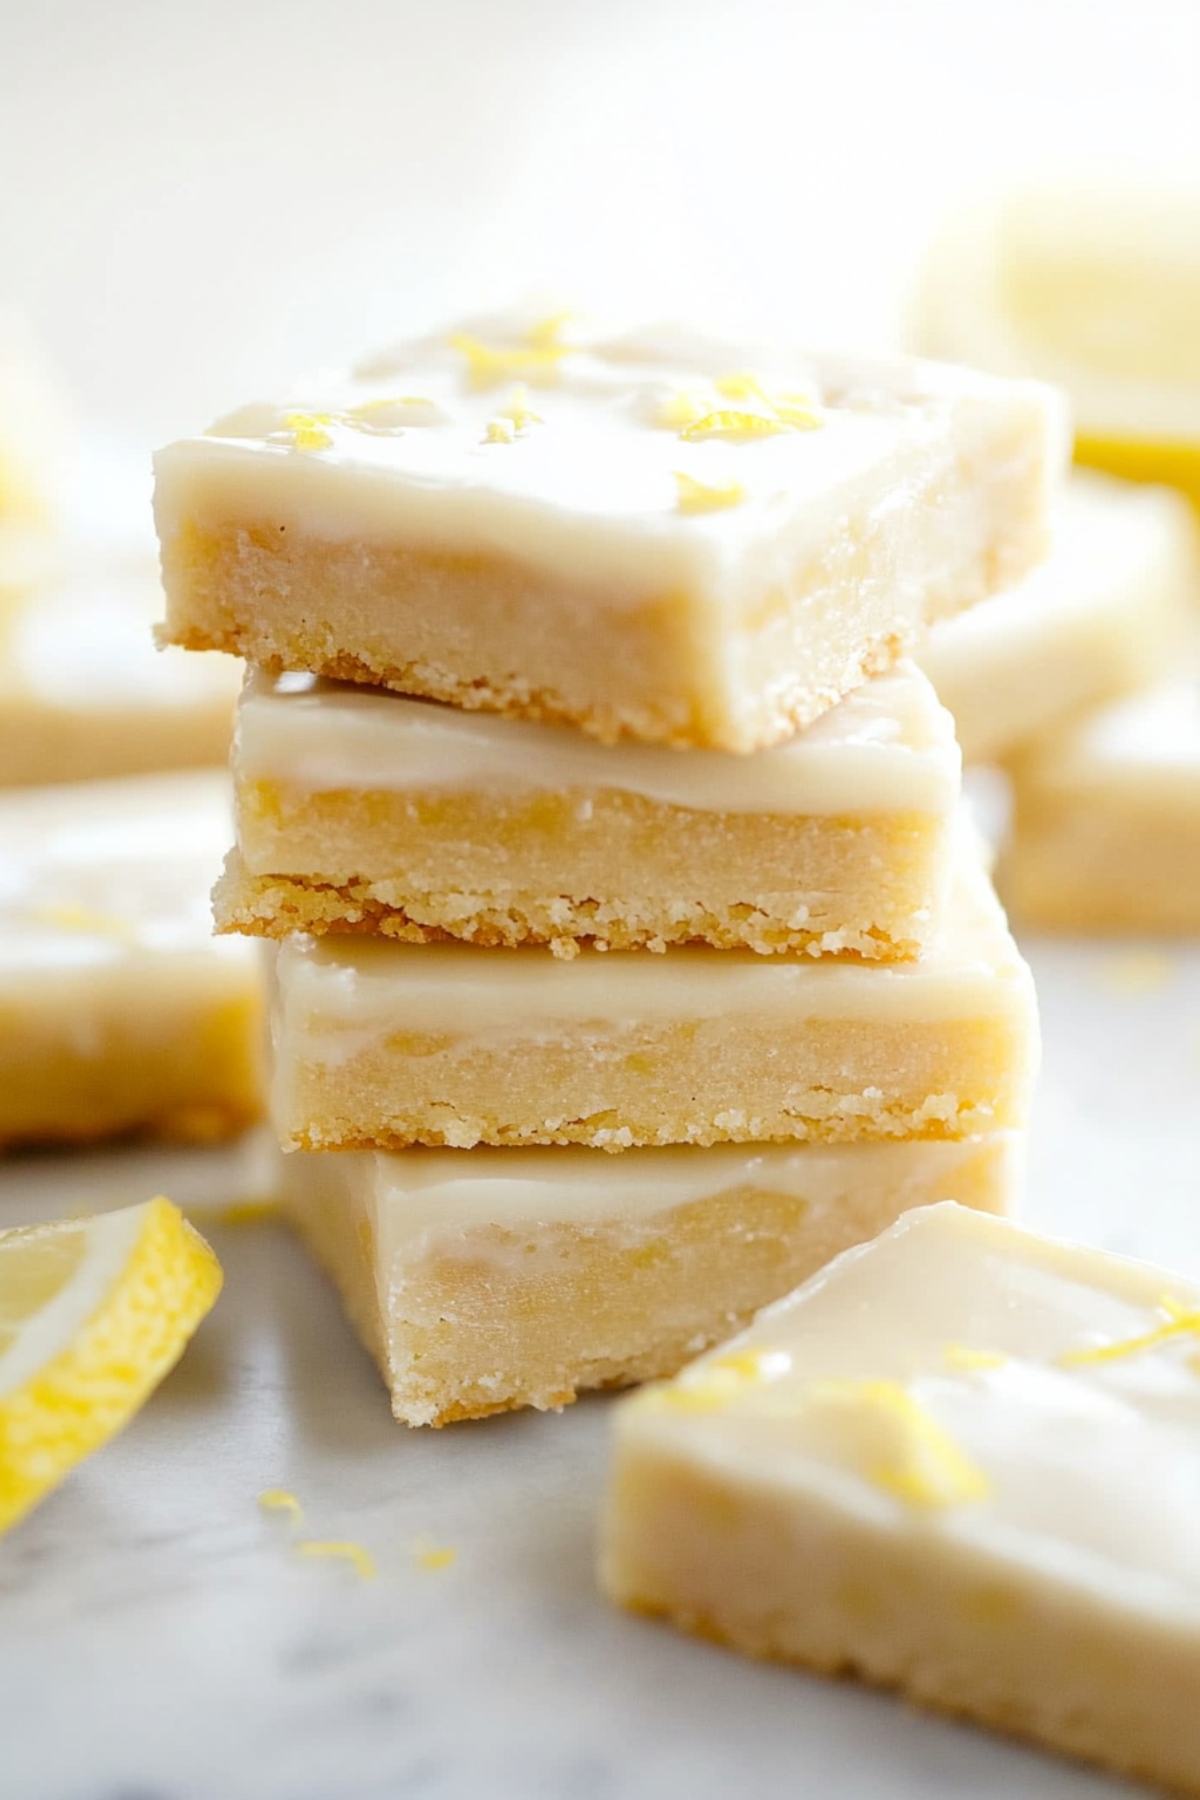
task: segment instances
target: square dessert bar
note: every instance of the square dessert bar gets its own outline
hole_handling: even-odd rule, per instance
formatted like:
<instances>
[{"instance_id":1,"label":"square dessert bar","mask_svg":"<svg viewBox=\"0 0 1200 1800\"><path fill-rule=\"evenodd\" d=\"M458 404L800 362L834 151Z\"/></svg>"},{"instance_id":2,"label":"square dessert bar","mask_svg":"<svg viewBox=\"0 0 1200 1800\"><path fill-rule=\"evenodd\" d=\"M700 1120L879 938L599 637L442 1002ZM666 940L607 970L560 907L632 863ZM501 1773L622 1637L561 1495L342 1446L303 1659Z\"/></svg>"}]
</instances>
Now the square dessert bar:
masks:
<instances>
[{"instance_id":1,"label":"square dessert bar","mask_svg":"<svg viewBox=\"0 0 1200 1800\"><path fill-rule=\"evenodd\" d=\"M1021 1134L998 1133L972 1140L874 1145L640 1150L616 1158L586 1149L495 1150L301 1154L284 1159L285 1208L342 1292L348 1313L380 1366L398 1419L411 1425L438 1424L524 1406L561 1408L582 1390L671 1375L702 1347L725 1337L840 1251L877 1233L907 1209L950 1197L992 1211L1006 1210L1019 1175Z\"/></svg>"},{"instance_id":2,"label":"square dessert bar","mask_svg":"<svg viewBox=\"0 0 1200 1800\"><path fill-rule=\"evenodd\" d=\"M1200 928L1200 677L1182 675L1035 741L1013 762L1014 824L1002 868L1004 891L1023 918L1046 929L1193 932Z\"/></svg>"},{"instance_id":3,"label":"square dessert bar","mask_svg":"<svg viewBox=\"0 0 1200 1800\"><path fill-rule=\"evenodd\" d=\"M602 1580L612 1598L746 1651L897 1688L909 1699L986 1723L1187 1793L1200 1793L1200 1379L1197 1372L1200 1289L1145 1265L1040 1238L994 1218L948 1204L909 1213L874 1243L850 1251L674 1382L626 1400L617 1412L614 1467L603 1534Z\"/></svg>"},{"instance_id":4,"label":"square dessert bar","mask_svg":"<svg viewBox=\"0 0 1200 1800\"><path fill-rule=\"evenodd\" d=\"M1031 977L1009 934L973 840L965 839L933 946L921 962L887 964L829 958L763 958L750 951L679 948L660 956L618 951L559 961L540 950L487 950L461 945L408 946L375 938L292 937L279 948L275 966L273 1119L285 1149L571 1144L618 1150L634 1146L811 1139L828 1143L907 1137L962 1137L1022 1123L1037 1054L1036 1008Z\"/></svg>"},{"instance_id":5,"label":"square dessert bar","mask_svg":"<svg viewBox=\"0 0 1200 1800\"><path fill-rule=\"evenodd\" d=\"M1046 730L1162 677L1174 664L1195 619L1200 590L1200 557L1195 519L1186 501L1170 490L1138 487L1096 475L1076 475L1066 486L1057 507L1052 549L1047 562L1015 587L954 618L936 624L919 653L920 664L955 717L960 745L968 761L1005 757Z\"/></svg>"},{"instance_id":6,"label":"square dessert bar","mask_svg":"<svg viewBox=\"0 0 1200 1800\"><path fill-rule=\"evenodd\" d=\"M930 943L950 861L962 766L951 719L917 669L904 665L861 686L803 733L752 757L633 744L607 747L565 728L475 713L302 676L251 676L241 705L234 762L239 846L215 895L219 927L254 934L372 932L416 942L455 938L487 946L547 943L566 956L584 939L614 950L697 941L761 951L852 952L868 958L911 958Z\"/></svg>"},{"instance_id":7,"label":"square dessert bar","mask_svg":"<svg viewBox=\"0 0 1200 1800\"><path fill-rule=\"evenodd\" d=\"M261 1115L263 1101L261 981L252 944L212 938L207 895L229 828L228 783L215 773L152 776L18 792L0 799L0 1145L98 1139L132 1132L201 1142L233 1134Z\"/></svg>"},{"instance_id":8,"label":"square dessert bar","mask_svg":"<svg viewBox=\"0 0 1200 1800\"><path fill-rule=\"evenodd\" d=\"M155 564L116 559L87 566L0 596L0 787L103 778L224 763L228 753L239 681L238 666L222 656L188 656L178 650L156 651L151 633L162 606L161 586ZM0 559L0 586L6 570Z\"/></svg>"},{"instance_id":9,"label":"square dessert bar","mask_svg":"<svg viewBox=\"0 0 1200 1800\"><path fill-rule=\"evenodd\" d=\"M1064 456L1064 416L1055 391L918 362L755 351L667 329L614 338L574 333L555 319L543 325L491 324L407 343L341 377L312 382L278 405L253 405L157 455L155 503L167 595L166 642L235 652L260 665L385 686L467 707L574 725L608 741L621 736L743 753L774 743L809 723L868 675L887 667L927 621L959 610L1021 578L1044 552L1046 497Z\"/></svg>"}]
</instances>

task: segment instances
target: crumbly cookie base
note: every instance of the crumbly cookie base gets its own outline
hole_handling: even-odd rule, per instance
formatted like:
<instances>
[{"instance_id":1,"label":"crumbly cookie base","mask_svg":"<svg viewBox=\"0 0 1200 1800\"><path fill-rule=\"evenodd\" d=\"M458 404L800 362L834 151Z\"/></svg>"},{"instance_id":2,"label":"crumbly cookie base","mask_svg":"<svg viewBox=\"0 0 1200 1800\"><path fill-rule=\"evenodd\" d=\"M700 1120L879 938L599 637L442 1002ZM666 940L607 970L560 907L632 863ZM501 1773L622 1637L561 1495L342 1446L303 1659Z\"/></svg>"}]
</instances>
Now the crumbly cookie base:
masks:
<instances>
[{"instance_id":1,"label":"crumbly cookie base","mask_svg":"<svg viewBox=\"0 0 1200 1800\"><path fill-rule=\"evenodd\" d=\"M154 1012L152 1018L139 1018L134 994L125 1007L82 1022L78 1017L10 1016L0 1032L0 1148L60 1143L81 1144L128 1136L201 1144L233 1137L263 1116L265 1083L260 1054L261 1017L257 1001L224 999Z\"/></svg>"},{"instance_id":2,"label":"crumbly cookie base","mask_svg":"<svg viewBox=\"0 0 1200 1800\"><path fill-rule=\"evenodd\" d=\"M568 1026L552 1034L523 1033L472 1040L397 1030L357 1042L347 1033L328 1057L301 1035L277 1029L271 1117L285 1149L400 1149L413 1146L576 1144L617 1151L636 1146L808 1140L828 1144L915 1138L960 1138L1023 1123L1036 1049L1034 1020L1015 1012L983 1019L897 1022L801 1020L792 1025L709 1018L616 1028Z\"/></svg>"},{"instance_id":3,"label":"crumbly cookie base","mask_svg":"<svg viewBox=\"0 0 1200 1800\"><path fill-rule=\"evenodd\" d=\"M1200 1730L1196 1723L1194 1633L1145 1625L1131 1612L1106 1617L1103 1608L1004 1567L990 1581L976 1558L941 1534L912 1531L901 1541L809 1496L742 1481L715 1463L638 1443L618 1448L602 1536L600 1582L615 1602L756 1658L778 1660L827 1675L859 1678L942 1714L957 1716L1185 1795L1200 1794Z\"/></svg>"},{"instance_id":4,"label":"crumbly cookie base","mask_svg":"<svg viewBox=\"0 0 1200 1800\"><path fill-rule=\"evenodd\" d=\"M289 1215L338 1286L351 1319L381 1368L398 1420L411 1425L438 1425L524 1407L559 1409L585 1390L669 1376L704 1348L743 1327L763 1304L780 1297L845 1248L874 1236L908 1208L948 1198L989 1211L1006 1210L1015 1178L1014 1141L1002 1135L984 1139L948 1160L919 1145L884 1169L848 1169L844 1194L827 1204L741 1187L646 1217L574 1224L489 1225L445 1234L411 1254L387 1256L384 1224L370 1216L361 1199L312 1181L296 1184L286 1203Z\"/></svg>"},{"instance_id":5,"label":"crumbly cookie base","mask_svg":"<svg viewBox=\"0 0 1200 1800\"><path fill-rule=\"evenodd\" d=\"M237 654L270 670L300 669L480 709L575 726L607 742L623 737L741 752L767 747L812 722L851 689L892 664L931 619L949 615L1019 579L1044 552L1043 477L1024 444L1013 444L982 484L972 469L947 470L937 492L913 493L909 506L849 520L821 554L736 620L718 621L710 606L685 593L611 596L581 582L578 589L511 558L319 539L279 520L188 517L164 527L162 554L168 614L161 641ZM890 578L898 562L916 573L906 583Z\"/></svg>"}]
</instances>

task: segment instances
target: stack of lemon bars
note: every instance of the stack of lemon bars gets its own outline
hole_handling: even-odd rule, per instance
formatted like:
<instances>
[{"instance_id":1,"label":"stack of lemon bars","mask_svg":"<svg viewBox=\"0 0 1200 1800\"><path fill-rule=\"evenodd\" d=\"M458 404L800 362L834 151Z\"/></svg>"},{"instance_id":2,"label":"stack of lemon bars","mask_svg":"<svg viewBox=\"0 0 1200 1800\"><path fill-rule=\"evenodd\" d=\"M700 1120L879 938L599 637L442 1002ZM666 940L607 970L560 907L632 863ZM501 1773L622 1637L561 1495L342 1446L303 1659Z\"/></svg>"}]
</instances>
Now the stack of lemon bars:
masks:
<instances>
[{"instance_id":1,"label":"stack of lemon bars","mask_svg":"<svg viewBox=\"0 0 1200 1800\"><path fill-rule=\"evenodd\" d=\"M276 404L252 405L159 454L156 506L167 598L166 641L248 659L234 757L238 841L216 894L218 928L273 939L273 1109L290 1214L333 1276L407 1423L436 1424L526 1405L557 1408L582 1390L669 1375L840 1252L932 1200L1003 1211L1014 1179L1037 1055L1035 997L960 805L960 757L951 719L906 653L928 625L1020 580L1043 555L1047 500L1062 461L1065 425L1049 389L924 363L742 350L677 329L607 337L559 320L479 325L415 341Z\"/></svg>"}]
</instances>

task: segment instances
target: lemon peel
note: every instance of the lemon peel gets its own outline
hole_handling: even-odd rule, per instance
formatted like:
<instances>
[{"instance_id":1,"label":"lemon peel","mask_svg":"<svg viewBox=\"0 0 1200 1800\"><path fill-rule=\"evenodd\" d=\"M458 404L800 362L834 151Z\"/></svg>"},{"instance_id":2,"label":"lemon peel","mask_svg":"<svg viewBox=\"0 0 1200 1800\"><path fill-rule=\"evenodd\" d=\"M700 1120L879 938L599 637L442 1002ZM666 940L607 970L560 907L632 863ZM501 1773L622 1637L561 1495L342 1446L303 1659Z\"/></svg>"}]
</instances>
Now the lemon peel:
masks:
<instances>
[{"instance_id":1,"label":"lemon peel","mask_svg":"<svg viewBox=\"0 0 1200 1800\"><path fill-rule=\"evenodd\" d=\"M740 409L720 408L708 412L681 429L680 436L687 441L698 441L710 438L723 438L735 441L748 441L760 437L780 434L789 428L786 422L774 414Z\"/></svg>"},{"instance_id":2,"label":"lemon peel","mask_svg":"<svg viewBox=\"0 0 1200 1800\"><path fill-rule=\"evenodd\" d=\"M457 1559L457 1550L451 1546L437 1544L430 1536L422 1535L413 1542L411 1548L415 1563L420 1570L433 1572L452 1566Z\"/></svg>"},{"instance_id":3,"label":"lemon peel","mask_svg":"<svg viewBox=\"0 0 1200 1800\"><path fill-rule=\"evenodd\" d=\"M517 434L515 426L511 420L500 416L487 421L483 442L490 444L510 444L514 442Z\"/></svg>"},{"instance_id":4,"label":"lemon peel","mask_svg":"<svg viewBox=\"0 0 1200 1800\"><path fill-rule=\"evenodd\" d=\"M258 1505L263 1511L287 1513L294 1523L300 1523L303 1519L303 1510L297 1497L291 1491L279 1488L271 1488L260 1493L257 1498Z\"/></svg>"},{"instance_id":5,"label":"lemon peel","mask_svg":"<svg viewBox=\"0 0 1200 1800\"><path fill-rule=\"evenodd\" d=\"M286 415L284 424L291 437L292 447L303 452L314 452L332 447L334 439L326 427L335 422L333 414L327 413L309 413L295 412Z\"/></svg>"},{"instance_id":6,"label":"lemon peel","mask_svg":"<svg viewBox=\"0 0 1200 1800\"><path fill-rule=\"evenodd\" d=\"M916 1507L933 1509L983 1500L992 1492L985 1474L965 1456L953 1439L901 1384L891 1380L846 1378L815 1382L807 1391L806 1402L814 1406L834 1409L870 1421L879 1446L873 1444L864 1474L875 1485Z\"/></svg>"},{"instance_id":7,"label":"lemon peel","mask_svg":"<svg viewBox=\"0 0 1200 1800\"><path fill-rule=\"evenodd\" d=\"M726 509L740 504L746 497L746 489L736 481L718 485L704 483L682 471L673 471L678 490L677 501L678 509L681 513L694 514Z\"/></svg>"},{"instance_id":8,"label":"lemon peel","mask_svg":"<svg viewBox=\"0 0 1200 1800\"><path fill-rule=\"evenodd\" d=\"M62 1480L72 1467L115 1435L135 1414L173 1366L220 1291L223 1273L211 1249L172 1203L162 1197L117 1212L0 1232L0 1532L11 1527Z\"/></svg>"},{"instance_id":9,"label":"lemon peel","mask_svg":"<svg viewBox=\"0 0 1200 1800\"><path fill-rule=\"evenodd\" d=\"M531 341L523 346L497 347L486 343L471 334L453 333L449 340L450 346L465 359L469 384L475 389L483 390L519 377L538 385L549 385L558 380L560 360L567 354L568 347L554 340L542 341L533 336L540 329L534 326L529 334Z\"/></svg>"},{"instance_id":10,"label":"lemon peel","mask_svg":"<svg viewBox=\"0 0 1200 1800\"><path fill-rule=\"evenodd\" d=\"M1180 1336L1200 1334L1200 1311L1189 1309L1169 1295L1164 1295L1159 1302L1160 1309L1167 1314L1167 1322L1154 1330L1104 1345L1064 1352L1056 1359L1060 1367L1086 1366L1120 1360L1157 1347Z\"/></svg>"},{"instance_id":11,"label":"lemon peel","mask_svg":"<svg viewBox=\"0 0 1200 1800\"><path fill-rule=\"evenodd\" d=\"M348 1562L362 1580L374 1579L377 1574L377 1568L373 1557L365 1547L355 1542L346 1540L321 1540L312 1539L299 1542L295 1545L296 1553L307 1558L341 1560Z\"/></svg>"}]
</instances>

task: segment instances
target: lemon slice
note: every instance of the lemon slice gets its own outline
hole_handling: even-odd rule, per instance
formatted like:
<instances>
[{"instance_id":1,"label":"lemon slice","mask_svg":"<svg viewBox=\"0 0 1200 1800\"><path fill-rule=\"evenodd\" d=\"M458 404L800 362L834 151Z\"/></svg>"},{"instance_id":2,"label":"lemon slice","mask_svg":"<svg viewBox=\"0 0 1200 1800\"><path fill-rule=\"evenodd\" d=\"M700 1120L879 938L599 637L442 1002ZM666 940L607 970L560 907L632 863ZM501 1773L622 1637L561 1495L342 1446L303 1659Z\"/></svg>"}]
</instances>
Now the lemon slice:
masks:
<instances>
[{"instance_id":1,"label":"lemon slice","mask_svg":"<svg viewBox=\"0 0 1200 1800\"><path fill-rule=\"evenodd\" d=\"M168 1200L160 1199L109 1214L0 1231L0 1532L6 1530L53 1488L77 1462L111 1438L129 1420L178 1359L196 1327L214 1303L223 1281L219 1263L205 1242Z\"/></svg>"},{"instance_id":2,"label":"lemon slice","mask_svg":"<svg viewBox=\"0 0 1200 1800\"><path fill-rule=\"evenodd\" d=\"M1200 500L1200 194L1106 187L1046 187L1014 192L975 207L949 224L927 260L912 321L915 344L924 353L1013 375L1037 375L1065 386L1076 412L1076 459L1129 478L1168 482Z\"/></svg>"}]
</instances>

